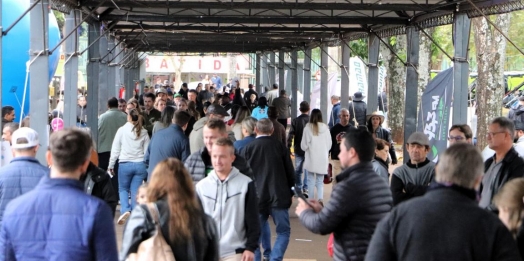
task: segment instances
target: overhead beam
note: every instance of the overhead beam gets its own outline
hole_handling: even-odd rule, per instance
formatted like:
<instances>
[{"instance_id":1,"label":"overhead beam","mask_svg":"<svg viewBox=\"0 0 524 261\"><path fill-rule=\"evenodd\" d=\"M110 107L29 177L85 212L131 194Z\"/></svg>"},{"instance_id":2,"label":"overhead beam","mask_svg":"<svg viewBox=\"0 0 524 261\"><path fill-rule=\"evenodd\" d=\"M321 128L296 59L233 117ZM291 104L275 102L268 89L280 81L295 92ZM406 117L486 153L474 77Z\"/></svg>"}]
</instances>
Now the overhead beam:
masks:
<instances>
[{"instance_id":1,"label":"overhead beam","mask_svg":"<svg viewBox=\"0 0 524 261\"><path fill-rule=\"evenodd\" d=\"M179 41L198 40L202 40L214 42L228 41L235 42L233 41L249 40L258 41L262 40L283 41L289 41L293 39L312 40L324 38L329 38L333 37L333 33L319 33L303 35L286 33L270 34L224 34L202 33L182 33L154 32L146 32L148 42L161 41L166 41L166 39ZM130 33L122 32L116 32L115 35L119 37L126 35L127 38L133 37L144 33L140 32L134 32ZM135 41L141 41L138 37ZM216 39L216 37L221 37L221 39Z\"/></svg>"},{"instance_id":2,"label":"overhead beam","mask_svg":"<svg viewBox=\"0 0 524 261\"><path fill-rule=\"evenodd\" d=\"M101 6L106 7L114 7L114 3L120 8L166 8L189 9L225 9L229 10L238 9L263 9L280 10L284 9L303 10L331 10L354 11L419 11L442 10L451 10L455 7L451 5L425 4L378 4L362 4L340 3L314 3L270 2L203 2L193 1L189 2L159 1L132 1L115 0L111 1L107 1ZM84 5L91 6L96 6L100 1L89 0L84 2Z\"/></svg>"},{"instance_id":3,"label":"overhead beam","mask_svg":"<svg viewBox=\"0 0 524 261\"><path fill-rule=\"evenodd\" d=\"M199 23L203 24L210 23L214 24L219 23L224 23L229 24L233 23L244 24L341 24L406 24L409 22L409 18L394 17L338 17L334 16L324 17L319 17L315 16L311 17L300 17L266 16L262 17L254 16L182 16L160 15L115 15L111 14L100 19L112 21L114 20L125 21L158 22L187 23Z\"/></svg>"},{"instance_id":4,"label":"overhead beam","mask_svg":"<svg viewBox=\"0 0 524 261\"><path fill-rule=\"evenodd\" d=\"M292 27L274 26L233 26L198 25L179 25L175 24L165 25L153 25L145 24L141 25L135 24L117 24L112 28L116 30L133 30L131 29L140 30L154 30L185 31L189 30L204 31L214 31L225 32L229 31L252 32L367 32L365 28L359 27L352 28L336 26L320 26L316 25L315 27L311 26Z\"/></svg>"}]
</instances>

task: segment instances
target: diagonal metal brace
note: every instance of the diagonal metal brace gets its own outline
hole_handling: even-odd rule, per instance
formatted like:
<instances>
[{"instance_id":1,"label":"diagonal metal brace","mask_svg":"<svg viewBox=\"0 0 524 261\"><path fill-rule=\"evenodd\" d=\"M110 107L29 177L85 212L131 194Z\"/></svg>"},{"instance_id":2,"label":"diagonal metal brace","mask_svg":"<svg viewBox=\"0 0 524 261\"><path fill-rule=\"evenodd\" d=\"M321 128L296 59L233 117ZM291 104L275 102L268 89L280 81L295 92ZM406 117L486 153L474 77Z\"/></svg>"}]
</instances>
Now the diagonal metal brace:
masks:
<instances>
[{"instance_id":1,"label":"diagonal metal brace","mask_svg":"<svg viewBox=\"0 0 524 261\"><path fill-rule=\"evenodd\" d=\"M2 33L3 36L6 36L11 29L23 19L23 17L29 13L36 5L40 3L41 0L35 0L35 2L21 15L4 31Z\"/></svg>"}]
</instances>

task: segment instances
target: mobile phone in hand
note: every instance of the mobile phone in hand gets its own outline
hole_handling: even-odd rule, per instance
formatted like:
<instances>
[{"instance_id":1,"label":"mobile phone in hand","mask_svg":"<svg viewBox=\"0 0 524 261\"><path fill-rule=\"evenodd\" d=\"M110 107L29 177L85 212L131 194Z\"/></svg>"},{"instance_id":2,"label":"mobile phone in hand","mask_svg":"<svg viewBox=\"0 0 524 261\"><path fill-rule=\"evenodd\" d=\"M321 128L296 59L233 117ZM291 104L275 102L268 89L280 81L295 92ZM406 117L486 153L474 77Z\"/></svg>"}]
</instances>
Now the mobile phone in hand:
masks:
<instances>
[{"instance_id":1,"label":"mobile phone in hand","mask_svg":"<svg viewBox=\"0 0 524 261\"><path fill-rule=\"evenodd\" d=\"M295 187L290 188L292 189L296 197L300 198L305 201L306 204L310 207L314 209L314 208L310 203L307 198L303 195L301 191L297 191L295 188Z\"/></svg>"}]
</instances>

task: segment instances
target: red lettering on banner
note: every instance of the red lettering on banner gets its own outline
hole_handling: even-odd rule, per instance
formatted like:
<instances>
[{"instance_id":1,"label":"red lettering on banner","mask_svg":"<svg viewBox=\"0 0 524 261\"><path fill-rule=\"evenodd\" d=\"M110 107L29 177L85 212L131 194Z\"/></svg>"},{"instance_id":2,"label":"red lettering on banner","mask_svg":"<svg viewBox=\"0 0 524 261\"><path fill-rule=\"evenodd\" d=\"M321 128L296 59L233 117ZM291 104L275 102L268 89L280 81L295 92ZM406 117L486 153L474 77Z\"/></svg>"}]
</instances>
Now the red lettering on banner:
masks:
<instances>
[{"instance_id":1,"label":"red lettering on banner","mask_svg":"<svg viewBox=\"0 0 524 261\"><path fill-rule=\"evenodd\" d=\"M146 68L149 68L149 60L147 57L145 61L146 65Z\"/></svg>"},{"instance_id":2,"label":"red lettering on banner","mask_svg":"<svg viewBox=\"0 0 524 261\"><path fill-rule=\"evenodd\" d=\"M218 60L214 60L214 70L220 70L221 68L221 62Z\"/></svg>"},{"instance_id":3,"label":"red lettering on banner","mask_svg":"<svg viewBox=\"0 0 524 261\"><path fill-rule=\"evenodd\" d=\"M161 70L163 68L168 69L167 61L164 59L163 58L160 66Z\"/></svg>"},{"instance_id":4,"label":"red lettering on banner","mask_svg":"<svg viewBox=\"0 0 524 261\"><path fill-rule=\"evenodd\" d=\"M240 67L238 63L236 65L236 70L240 71Z\"/></svg>"}]
</instances>

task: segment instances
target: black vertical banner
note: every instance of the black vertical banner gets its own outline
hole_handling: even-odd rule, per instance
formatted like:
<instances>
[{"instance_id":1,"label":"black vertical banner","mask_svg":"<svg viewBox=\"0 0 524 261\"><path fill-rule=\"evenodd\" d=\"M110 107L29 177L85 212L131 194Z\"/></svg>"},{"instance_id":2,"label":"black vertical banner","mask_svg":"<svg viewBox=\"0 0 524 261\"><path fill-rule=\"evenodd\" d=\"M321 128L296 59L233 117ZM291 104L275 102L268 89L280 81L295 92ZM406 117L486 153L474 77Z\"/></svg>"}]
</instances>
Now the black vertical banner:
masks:
<instances>
[{"instance_id":1,"label":"black vertical banner","mask_svg":"<svg viewBox=\"0 0 524 261\"><path fill-rule=\"evenodd\" d=\"M418 116L418 122L417 131L422 132L428 136L430 143L430 150L428 154L428 159L434 162L438 162L438 155L444 151L447 147L448 130L450 125L450 116L452 104L453 84L453 68L450 68L441 72L433 79L429 82L421 98L420 109Z\"/></svg>"}]
</instances>

